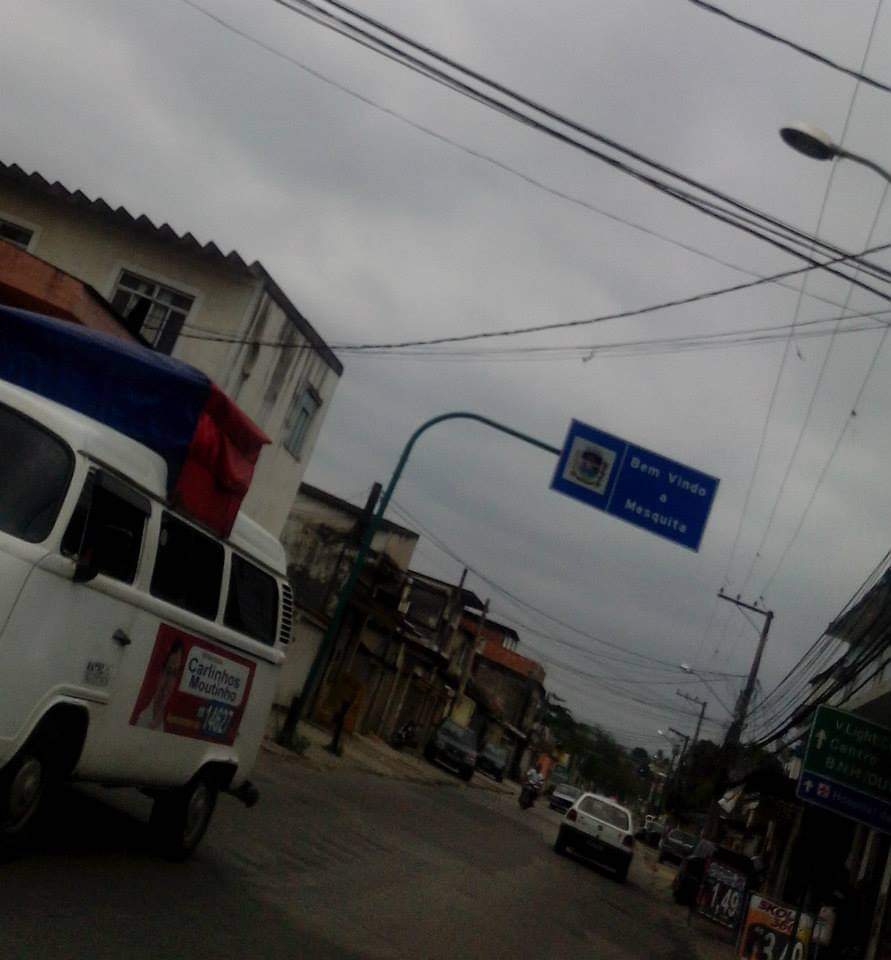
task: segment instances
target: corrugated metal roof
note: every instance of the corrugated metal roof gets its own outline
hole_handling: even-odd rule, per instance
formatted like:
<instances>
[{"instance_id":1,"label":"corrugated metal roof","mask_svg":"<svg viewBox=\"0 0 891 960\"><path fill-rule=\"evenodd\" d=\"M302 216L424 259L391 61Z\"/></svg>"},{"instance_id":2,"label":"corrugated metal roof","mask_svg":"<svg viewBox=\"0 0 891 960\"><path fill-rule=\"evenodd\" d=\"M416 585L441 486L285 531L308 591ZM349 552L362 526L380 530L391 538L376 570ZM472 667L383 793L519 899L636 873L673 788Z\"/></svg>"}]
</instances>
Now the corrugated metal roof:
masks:
<instances>
[{"instance_id":1,"label":"corrugated metal roof","mask_svg":"<svg viewBox=\"0 0 891 960\"><path fill-rule=\"evenodd\" d=\"M211 240L202 244L190 231L179 235L167 222L157 225L144 214L135 215L122 205L114 208L101 198L91 198L78 189L72 191L59 181L50 182L36 171L28 173L17 164L6 164L0 161L0 176L54 198L80 207L118 223L122 226L149 234L160 240L171 243L189 252L198 253L223 262L260 280L271 296L295 326L318 351L330 368L339 376L343 373L342 363L315 329L290 300L258 260L248 264L235 249L225 253Z\"/></svg>"},{"instance_id":2,"label":"corrugated metal roof","mask_svg":"<svg viewBox=\"0 0 891 960\"><path fill-rule=\"evenodd\" d=\"M157 226L146 214L134 215L122 205L114 208L101 198L91 198L78 189L72 191L59 181L50 182L36 171L28 173L17 164L6 164L0 161L0 174L9 179L29 186L45 194L92 211L97 214L113 219L125 226L156 234L159 239L174 243L194 252L199 252L224 261L246 272L250 272L252 266L259 267L259 263L249 264L234 250L226 254L212 241L202 244L189 232L180 235L167 222Z\"/></svg>"}]
</instances>

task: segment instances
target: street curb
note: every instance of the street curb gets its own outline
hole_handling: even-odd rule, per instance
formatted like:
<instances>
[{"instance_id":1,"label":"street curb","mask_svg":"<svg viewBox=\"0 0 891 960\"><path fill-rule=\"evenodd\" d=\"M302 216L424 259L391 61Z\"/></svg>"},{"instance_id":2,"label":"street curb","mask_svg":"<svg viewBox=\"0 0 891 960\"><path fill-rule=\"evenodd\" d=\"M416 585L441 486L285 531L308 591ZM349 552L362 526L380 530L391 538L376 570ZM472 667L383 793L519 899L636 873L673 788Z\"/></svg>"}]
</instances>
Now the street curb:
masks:
<instances>
[{"instance_id":1,"label":"street curb","mask_svg":"<svg viewBox=\"0 0 891 960\"><path fill-rule=\"evenodd\" d=\"M303 753L291 750L270 739L264 739L261 745L262 750L272 755L294 761L316 772L325 773L341 768L348 767L363 773L386 779L432 786L463 786L504 796L510 796L512 791L496 785L483 782L458 782L453 777L434 775L426 776L411 772L397 772L381 769L363 762L354 756L344 756L336 759L332 756L330 760L324 757L324 762L318 762L322 759L307 755L311 750L315 752L312 745Z\"/></svg>"}]
</instances>

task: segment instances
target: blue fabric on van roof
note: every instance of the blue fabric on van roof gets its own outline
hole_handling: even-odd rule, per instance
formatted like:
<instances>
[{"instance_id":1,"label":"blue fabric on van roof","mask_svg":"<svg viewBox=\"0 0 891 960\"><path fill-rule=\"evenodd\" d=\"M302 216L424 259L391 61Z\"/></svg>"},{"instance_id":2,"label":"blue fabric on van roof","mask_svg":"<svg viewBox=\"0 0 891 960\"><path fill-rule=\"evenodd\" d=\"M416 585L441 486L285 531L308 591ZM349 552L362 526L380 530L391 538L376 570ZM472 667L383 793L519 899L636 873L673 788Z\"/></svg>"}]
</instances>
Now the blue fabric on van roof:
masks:
<instances>
[{"instance_id":1,"label":"blue fabric on van roof","mask_svg":"<svg viewBox=\"0 0 891 960\"><path fill-rule=\"evenodd\" d=\"M72 323L0 305L0 377L95 419L149 447L165 459L168 466L168 492L173 489L191 441L200 414L210 394L210 378L189 365L140 345Z\"/></svg>"}]
</instances>

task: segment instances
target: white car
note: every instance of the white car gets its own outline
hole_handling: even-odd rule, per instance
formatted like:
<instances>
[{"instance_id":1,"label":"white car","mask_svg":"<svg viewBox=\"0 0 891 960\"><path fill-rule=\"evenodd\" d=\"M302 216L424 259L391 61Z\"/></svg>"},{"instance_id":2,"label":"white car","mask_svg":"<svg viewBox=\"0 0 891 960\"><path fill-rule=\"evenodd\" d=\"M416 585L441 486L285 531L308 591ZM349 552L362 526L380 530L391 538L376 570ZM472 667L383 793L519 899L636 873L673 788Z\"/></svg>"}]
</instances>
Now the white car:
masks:
<instances>
[{"instance_id":1,"label":"white car","mask_svg":"<svg viewBox=\"0 0 891 960\"><path fill-rule=\"evenodd\" d=\"M603 796L585 792L568 810L559 829L554 847L557 853L563 854L569 849L587 858L612 869L619 881L625 880L633 857L634 844L632 818L629 810Z\"/></svg>"}]
</instances>

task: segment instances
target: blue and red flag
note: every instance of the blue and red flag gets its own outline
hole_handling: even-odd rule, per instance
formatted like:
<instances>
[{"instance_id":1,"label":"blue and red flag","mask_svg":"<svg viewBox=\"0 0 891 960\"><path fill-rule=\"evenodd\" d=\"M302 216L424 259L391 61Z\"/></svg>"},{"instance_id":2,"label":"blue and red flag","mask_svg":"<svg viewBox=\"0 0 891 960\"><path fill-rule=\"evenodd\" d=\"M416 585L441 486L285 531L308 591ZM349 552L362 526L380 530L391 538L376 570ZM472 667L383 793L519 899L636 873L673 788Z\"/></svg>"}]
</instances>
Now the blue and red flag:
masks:
<instances>
[{"instance_id":1,"label":"blue and red flag","mask_svg":"<svg viewBox=\"0 0 891 960\"><path fill-rule=\"evenodd\" d=\"M248 490L260 451L269 438L204 374L189 365L141 345L71 323L0 305L0 377L66 406L115 429L160 454L168 467L167 492L169 501L225 538L230 532L241 503Z\"/></svg>"}]
</instances>

